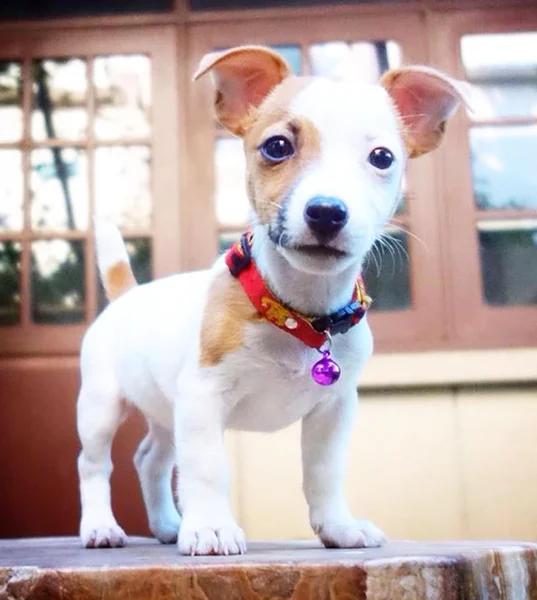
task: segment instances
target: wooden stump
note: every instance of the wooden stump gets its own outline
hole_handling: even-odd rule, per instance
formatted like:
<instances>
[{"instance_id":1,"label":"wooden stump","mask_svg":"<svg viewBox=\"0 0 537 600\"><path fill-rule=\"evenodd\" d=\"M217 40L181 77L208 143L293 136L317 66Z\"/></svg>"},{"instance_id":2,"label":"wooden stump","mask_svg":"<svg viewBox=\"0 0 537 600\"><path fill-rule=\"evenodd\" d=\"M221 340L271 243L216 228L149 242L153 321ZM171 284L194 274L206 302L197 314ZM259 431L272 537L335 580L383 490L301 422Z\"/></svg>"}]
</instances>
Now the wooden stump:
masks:
<instances>
[{"instance_id":1,"label":"wooden stump","mask_svg":"<svg viewBox=\"0 0 537 600\"><path fill-rule=\"evenodd\" d=\"M132 537L127 548L87 550L81 548L76 538L0 540L0 600L9 600L253 600L537 600L537 544L512 542L463 542L439 543L395 542L382 549L358 550L326 550L312 542L281 542L250 543L248 555L237 557L179 557L174 546L163 546L152 540Z\"/></svg>"}]
</instances>

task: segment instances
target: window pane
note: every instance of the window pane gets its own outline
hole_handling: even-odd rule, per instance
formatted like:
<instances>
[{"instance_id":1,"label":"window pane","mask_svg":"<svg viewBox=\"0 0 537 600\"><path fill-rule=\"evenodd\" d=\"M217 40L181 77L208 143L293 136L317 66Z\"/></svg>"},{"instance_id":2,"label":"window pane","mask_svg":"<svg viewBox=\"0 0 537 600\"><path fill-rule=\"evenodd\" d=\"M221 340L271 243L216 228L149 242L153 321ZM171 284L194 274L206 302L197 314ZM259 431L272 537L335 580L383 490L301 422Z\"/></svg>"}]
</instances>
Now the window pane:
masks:
<instances>
[{"instance_id":1,"label":"window pane","mask_svg":"<svg viewBox=\"0 0 537 600\"><path fill-rule=\"evenodd\" d=\"M0 219L0 231L7 231L5 230L17 231L21 230L23 226L23 177L22 154L20 150L10 150L0 150Z\"/></svg>"},{"instance_id":2,"label":"window pane","mask_svg":"<svg viewBox=\"0 0 537 600\"><path fill-rule=\"evenodd\" d=\"M151 240L148 238L133 238L124 240L135 277L139 284L145 283L152 280L152 255ZM104 290L99 276L97 275L99 282L97 286L98 294L98 313L104 309L108 302L105 297Z\"/></svg>"},{"instance_id":3,"label":"window pane","mask_svg":"<svg viewBox=\"0 0 537 600\"><path fill-rule=\"evenodd\" d=\"M280 54L287 61L295 75L300 75L302 72L302 57L301 48L296 45L274 45L270 47Z\"/></svg>"},{"instance_id":4,"label":"window pane","mask_svg":"<svg viewBox=\"0 0 537 600\"><path fill-rule=\"evenodd\" d=\"M522 221L518 222L483 222L479 224L479 238L483 285L483 292L486 302L491 305L537 305L537 221L533 220L526 222Z\"/></svg>"},{"instance_id":5,"label":"window pane","mask_svg":"<svg viewBox=\"0 0 537 600\"><path fill-rule=\"evenodd\" d=\"M0 61L0 142L13 142L22 139L23 120L22 109L22 77L21 64L13 62Z\"/></svg>"},{"instance_id":6,"label":"window pane","mask_svg":"<svg viewBox=\"0 0 537 600\"><path fill-rule=\"evenodd\" d=\"M83 230L87 229L89 212L87 158L85 151L72 148L41 148L32 152L31 159L32 170L30 184L31 210L31 227L37 231L58 231Z\"/></svg>"},{"instance_id":7,"label":"window pane","mask_svg":"<svg viewBox=\"0 0 537 600\"><path fill-rule=\"evenodd\" d=\"M35 140L54 139L78 140L86 137L88 117L86 103L87 90L86 71L86 62L80 59L74 59L38 60L33 62L33 91L32 136Z\"/></svg>"},{"instance_id":8,"label":"window pane","mask_svg":"<svg viewBox=\"0 0 537 600\"><path fill-rule=\"evenodd\" d=\"M404 310L410 308L411 304L410 278L407 236L404 232L386 232L381 241L377 241L367 260L363 275L368 294L373 300L371 311L387 311Z\"/></svg>"},{"instance_id":9,"label":"window pane","mask_svg":"<svg viewBox=\"0 0 537 600\"><path fill-rule=\"evenodd\" d=\"M242 139L229 137L217 139L215 146L215 165L216 209L218 223L229 226L241 226L249 221L250 204L247 198L245 176L245 162Z\"/></svg>"},{"instance_id":10,"label":"window pane","mask_svg":"<svg viewBox=\"0 0 537 600\"><path fill-rule=\"evenodd\" d=\"M470 131L470 140L475 203L478 209L485 210L510 209L537 209L537 170L535 166L535 156L537 156L537 126L521 126L473 127Z\"/></svg>"},{"instance_id":11,"label":"window pane","mask_svg":"<svg viewBox=\"0 0 537 600\"><path fill-rule=\"evenodd\" d=\"M131 147L102 147L97 149L95 153L95 192L96 212L99 216L112 221L119 226L125 229L145 229L151 227L151 153L148 147L135 146Z\"/></svg>"},{"instance_id":12,"label":"window pane","mask_svg":"<svg viewBox=\"0 0 537 600\"><path fill-rule=\"evenodd\" d=\"M510 33L464 36L461 41L461 53L468 80L474 87L472 94L472 117L480 119L491 119L501 117L512 117L537 116L537 33Z\"/></svg>"},{"instance_id":13,"label":"window pane","mask_svg":"<svg viewBox=\"0 0 537 600\"><path fill-rule=\"evenodd\" d=\"M316 44L310 47L310 57L312 74L323 76L350 77L366 83L376 83L385 70L399 66L401 62L401 56L400 47L393 41L378 41L351 43L343 41L334 41Z\"/></svg>"},{"instance_id":14,"label":"window pane","mask_svg":"<svg viewBox=\"0 0 537 600\"><path fill-rule=\"evenodd\" d=\"M151 132L150 120L151 102L151 60L146 56L138 55L96 57L94 64L94 82L96 93L96 107L95 134L100 139L140 138L149 136Z\"/></svg>"},{"instance_id":15,"label":"window pane","mask_svg":"<svg viewBox=\"0 0 537 600\"><path fill-rule=\"evenodd\" d=\"M44 240L32 242L32 317L34 322L42 324L59 324L78 323L84 321L84 303L85 297L84 274L84 247L81 241L54 240L49 241Z\"/></svg>"},{"instance_id":16,"label":"window pane","mask_svg":"<svg viewBox=\"0 0 537 600\"><path fill-rule=\"evenodd\" d=\"M21 248L19 242L9 241L0 241L0 326L11 325L16 324L20 322L20 266Z\"/></svg>"}]
</instances>

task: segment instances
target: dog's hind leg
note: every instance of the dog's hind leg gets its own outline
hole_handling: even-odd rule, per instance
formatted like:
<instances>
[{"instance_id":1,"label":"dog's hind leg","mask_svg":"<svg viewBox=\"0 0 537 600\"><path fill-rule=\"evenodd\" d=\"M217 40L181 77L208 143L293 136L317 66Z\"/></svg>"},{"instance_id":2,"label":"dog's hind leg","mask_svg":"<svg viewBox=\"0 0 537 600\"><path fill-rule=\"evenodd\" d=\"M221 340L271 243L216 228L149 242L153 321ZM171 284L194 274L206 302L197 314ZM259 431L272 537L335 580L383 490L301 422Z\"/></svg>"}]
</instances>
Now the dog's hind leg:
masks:
<instances>
[{"instance_id":1,"label":"dog's hind leg","mask_svg":"<svg viewBox=\"0 0 537 600\"><path fill-rule=\"evenodd\" d=\"M149 432L139 445L134 457L134 462L139 478L151 532L162 543L175 543L177 540L180 522L180 517L173 498L172 489L172 475L174 463L174 448L172 432L157 425L149 422Z\"/></svg>"},{"instance_id":2,"label":"dog's hind leg","mask_svg":"<svg viewBox=\"0 0 537 600\"><path fill-rule=\"evenodd\" d=\"M94 383L85 381L80 391L77 408L77 425L82 448L78 461L82 515L80 529L80 535L83 543L87 548L106 547L122 547L126 541L126 535L117 523L111 508L110 477L112 469L111 452L112 439L117 429L126 416L126 407L113 384L108 385L101 378Z\"/></svg>"}]
</instances>

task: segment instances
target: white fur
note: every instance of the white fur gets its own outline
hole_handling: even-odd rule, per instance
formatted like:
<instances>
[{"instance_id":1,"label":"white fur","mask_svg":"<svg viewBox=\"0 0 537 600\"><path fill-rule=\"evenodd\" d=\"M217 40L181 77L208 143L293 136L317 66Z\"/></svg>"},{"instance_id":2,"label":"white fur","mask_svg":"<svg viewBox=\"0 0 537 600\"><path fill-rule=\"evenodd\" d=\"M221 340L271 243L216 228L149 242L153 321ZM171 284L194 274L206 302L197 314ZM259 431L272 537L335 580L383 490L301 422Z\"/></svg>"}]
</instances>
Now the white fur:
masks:
<instances>
[{"instance_id":1,"label":"white fur","mask_svg":"<svg viewBox=\"0 0 537 600\"><path fill-rule=\"evenodd\" d=\"M134 288L109 305L88 330L81 351L82 384L78 404L78 429L82 445L79 466L82 512L80 532L85 546L122 545L126 537L113 516L110 500L110 447L115 431L125 416L127 405L134 405L147 417L149 429L136 454L135 462L152 532L162 543L177 540L181 554L234 554L246 551L244 534L232 515L229 500L229 469L222 436L225 428L272 432L302 418L303 484L313 529L326 544L339 547L363 547L383 544L384 536L373 524L352 518L343 494L346 452L357 403L357 378L372 349L372 337L366 319L347 333L334 337L332 350L343 371L338 383L324 389L313 382L309 370L320 354L267 322L246 324L243 344L212 367L200 367L200 332L204 313L211 315L213 308L206 303L212 281L228 270L220 257L210 270L174 276ZM309 118L321 136L321 156L297 180L288 203L287 228L297 243L309 244L314 241L303 220L304 204L314 195L336 196L346 203L351 217L333 243L348 254L344 259L302 256L296 251L283 249L271 242L265 225L255 225L253 256L267 284L285 303L306 314L327 314L348 303L364 256L397 204L405 156L390 98L382 88L320 79L302 90L291 105L291 113ZM97 224L97 252L101 272L127 256L118 231L111 225ZM368 163L368 154L377 146L387 146L397 158L393 167L382 173ZM170 482L173 464L178 467L179 514L173 500Z\"/></svg>"},{"instance_id":2,"label":"white fur","mask_svg":"<svg viewBox=\"0 0 537 600\"><path fill-rule=\"evenodd\" d=\"M321 156L299 180L287 202L287 230L293 244L310 244L316 242L303 217L306 203L315 196L337 197L347 205L349 221L332 246L349 253L348 260L340 261L337 268L360 265L388 218L392 215L398 202L406 155L399 133L391 101L385 90L378 86L360 84L350 81L337 81L320 77L302 90L290 105L290 115L307 118L316 128L321 138ZM385 147L392 151L396 159L392 167L384 171L376 170L368 161L369 152L378 147ZM306 257L289 250L283 250L284 257L299 269L316 269ZM330 265L330 272L334 271L335 265Z\"/></svg>"}]
</instances>

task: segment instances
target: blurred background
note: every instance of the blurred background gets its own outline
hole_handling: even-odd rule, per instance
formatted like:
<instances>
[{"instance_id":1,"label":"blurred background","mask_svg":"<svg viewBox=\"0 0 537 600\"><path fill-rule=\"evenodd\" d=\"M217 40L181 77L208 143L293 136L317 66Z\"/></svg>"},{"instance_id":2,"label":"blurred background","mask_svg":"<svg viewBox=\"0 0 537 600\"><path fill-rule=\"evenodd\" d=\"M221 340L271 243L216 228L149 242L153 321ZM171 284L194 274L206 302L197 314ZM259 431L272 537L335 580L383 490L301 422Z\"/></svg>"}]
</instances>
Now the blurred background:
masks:
<instances>
[{"instance_id":1,"label":"blurred background","mask_svg":"<svg viewBox=\"0 0 537 600\"><path fill-rule=\"evenodd\" d=\"M241 143L213 122L210 82L190 83L198 61L205 52L245 43L268 44L284 55L298 75L346 73L372 83L387 69L412 62L431 65L474 85L473 112L454 117L441 150L410 163L399 210L366 263L365 277L374 302L371 319L377 350L363 377L360 409L349 460L348 493L355 515L372 519L392 537L419 539L537 537L537 9L533 0L356 0L341 4L319 0L25 0L0 4L0 537L76 534L78 526L75 407L78 384L78 350L82 334L103 305L94 258L91 214L98 213L121 226L139 281L206 266L238 237L248 222ZM311 538L301 487L298 425L273 435L230 433L227 438L233 469L233 506L249 538ZM135 414L121 430L114 444L113 498L116 515L129 534L148 532L131 458L145 425Z\"/></svg>"}]
</instances>

